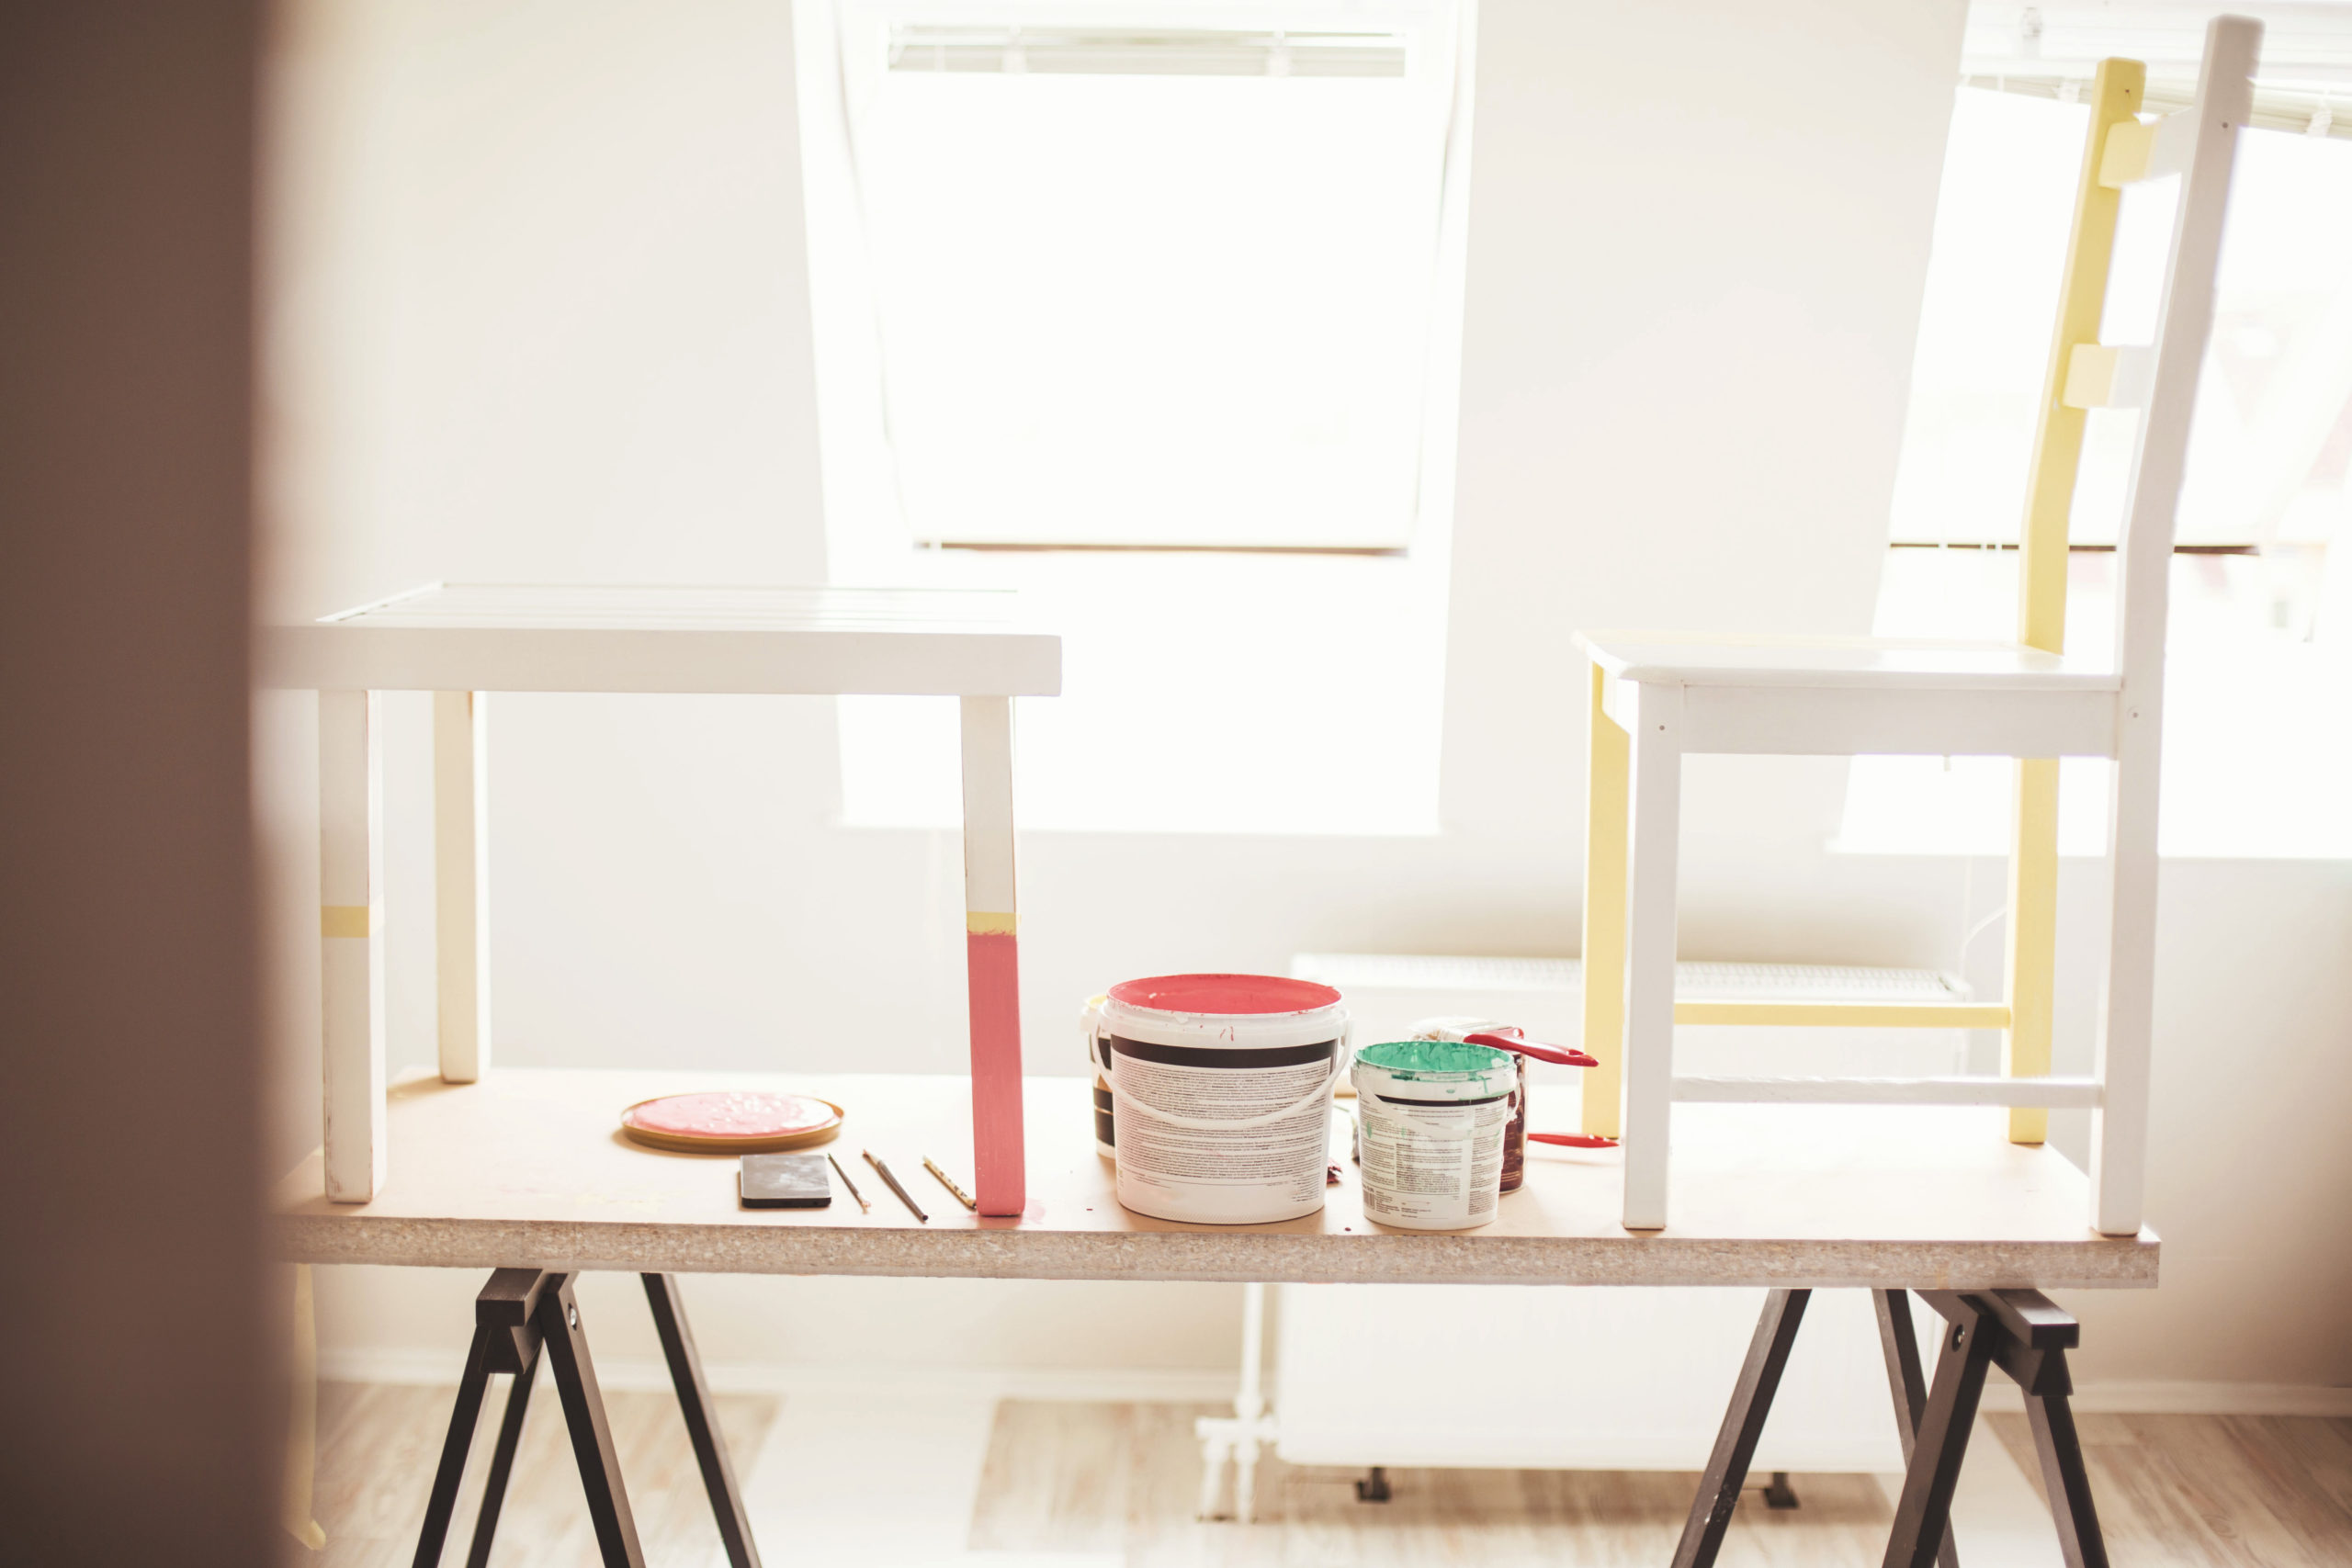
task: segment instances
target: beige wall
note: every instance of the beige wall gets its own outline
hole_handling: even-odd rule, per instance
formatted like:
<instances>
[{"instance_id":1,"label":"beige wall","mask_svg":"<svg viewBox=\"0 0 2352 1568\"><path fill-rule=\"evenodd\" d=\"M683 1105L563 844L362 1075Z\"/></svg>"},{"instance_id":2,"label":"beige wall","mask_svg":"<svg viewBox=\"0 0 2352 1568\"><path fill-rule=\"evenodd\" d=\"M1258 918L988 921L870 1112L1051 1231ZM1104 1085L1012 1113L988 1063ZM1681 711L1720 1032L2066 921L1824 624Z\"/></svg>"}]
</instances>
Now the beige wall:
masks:
<instances>
[{"instance_id":1,"label":"beige wall","mask_svg":"<svg viewBox=\"0 0 2352 1568\"><path fill-rule=\"evenodd\" d=\"M1441 837L1366 840L1030 833L1023 838L1025 1022L1033 1062L1061 1071L1077 1000L1119 975L1207 965L1280 969L1297 950L1540 953L1575 951L1582 712L1567 631L1610 622L1866 631L1873 601L1960 33L1959 2L1613 5L1485 0L1479 40ZM822 571L787 18L781 5L293 4L285 31L289 130L271 360L279 379L271 604L311 615L433 577L775 581ZM821 700L504 698L493 739L497 1050L508 1063L957 1069L963 1046L956 848L944 835L841 829L832 725ZM2344 1162L2327 1131L2352 1105L2343 953L2352 882L2337 866L2200 863L2168 867L2156 1205L2174 1286L2146 1301L2093 1303L2087 1372L2120 1380L2352 1381L2342 1292ZM1237 1293L1223 1287L851 1281L698 1280L703 1344L714 1360L1188 1367L1231 1365ZM1957 862L1829 856L1844 772L1834 761L1700 759L1690 768L1683 945L1694 956L1949 965L1964 869ZM314 1004L300 960L308 837L302 705L269 698L262 715L280 941L285 1149L313 1139ZM352 1274L323 1286L331 1344L450 1346L468 1280ZM2235 1099L2207 1092L2196 1064L2218 1049L2277 1056ZM2098 899L2072 868L2068 908L2076 976L2097 942ZM2076 990L2062 1049L2087 1054L2090 992ZM430 1036L412 1022L396 1051L426 1061ZM2246 1257L2260 1297L2226 1286Z\"/></svg>"}]
</instances>

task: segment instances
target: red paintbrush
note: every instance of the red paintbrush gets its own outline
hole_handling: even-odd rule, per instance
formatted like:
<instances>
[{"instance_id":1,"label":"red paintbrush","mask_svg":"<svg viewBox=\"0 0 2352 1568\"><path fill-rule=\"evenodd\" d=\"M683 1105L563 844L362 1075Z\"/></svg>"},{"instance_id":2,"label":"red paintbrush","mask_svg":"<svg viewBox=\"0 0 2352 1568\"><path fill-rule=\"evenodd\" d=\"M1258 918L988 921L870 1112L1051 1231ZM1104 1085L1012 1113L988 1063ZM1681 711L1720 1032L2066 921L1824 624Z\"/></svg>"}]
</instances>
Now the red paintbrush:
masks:
<instances>
[{"instance_id":1,"label":"red paintbrush","mask_svg":"<svg viewBox=\"0 0 2352 1568\"><path fill-rule=\"evenodd\" d=\"M1464 1036L1464 1042L1502 1049L1534 1059L1560 1065L1586 1067L1598 1066L1597 1058L1578 1049L1541 1044L1525 1041L1516 1025L1498 1029L1483 1031ZM1611 1148L1619 1146L1618 1139L1592 1135L1532 1133L1525 1134L1527 1142L1577 1148Z\"/></svg>"},{"instance_id":2,"label":"red paintbrush","mask_svg":"<svg viewBox=\"0 0 2352 1568\"><path fill-rule=\"evenodd\" d=\"M1464 1043L1487 1045L1549 1063L1582 1067L1598 1066L1598 1059L1578 1049L1537 1043L1524 1040L1515 1025L1507 1028L1483 1031L1463 1036Z\"/></svg>"}]
</instances>

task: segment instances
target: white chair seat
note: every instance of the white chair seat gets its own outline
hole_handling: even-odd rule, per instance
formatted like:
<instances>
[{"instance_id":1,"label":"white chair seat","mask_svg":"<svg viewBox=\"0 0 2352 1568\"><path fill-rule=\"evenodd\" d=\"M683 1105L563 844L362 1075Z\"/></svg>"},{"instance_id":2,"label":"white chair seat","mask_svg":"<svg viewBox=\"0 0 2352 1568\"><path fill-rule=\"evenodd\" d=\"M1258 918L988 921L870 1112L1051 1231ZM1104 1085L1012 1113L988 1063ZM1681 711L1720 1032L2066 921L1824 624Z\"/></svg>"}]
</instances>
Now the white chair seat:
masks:
<instances>
[{"instance_id":1,"label":"white chair seat","mask_svg":"<svg viewBox=\"0 0 2352 1568\"><path fill-rule=\"evenodd\" d=\"M2064 689L2116 692L2121 680L2105 660L2053 654L2016 642L1596 631L1577 633L1576 641L1611 678L1694 685L1752 686L1888 686L1909 690L1964 689L1971 690Z\"/></svg>"},{"instance_id":2,"label":"white chair seat","mask_svg":"<svg viewBox=\"0 0 2352 1568\"><path fill-rule=\"evenodd\" d=\"M1628 730L1636 721L1641 686L1679 687L1682 751L1687 753L1992 755L2016 757L2112 756L2120 676L2095 661L1996 641L1588 632L1575 639L1604 674L1603 710Z\"/></svg>"}]
</instances>

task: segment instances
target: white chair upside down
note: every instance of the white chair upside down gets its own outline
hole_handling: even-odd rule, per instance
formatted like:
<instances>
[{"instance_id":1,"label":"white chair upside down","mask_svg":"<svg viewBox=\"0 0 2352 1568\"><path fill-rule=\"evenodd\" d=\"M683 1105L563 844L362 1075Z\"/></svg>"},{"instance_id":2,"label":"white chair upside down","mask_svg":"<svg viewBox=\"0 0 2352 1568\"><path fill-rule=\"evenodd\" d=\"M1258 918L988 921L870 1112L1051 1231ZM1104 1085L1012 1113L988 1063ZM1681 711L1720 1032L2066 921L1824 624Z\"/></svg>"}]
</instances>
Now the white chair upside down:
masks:
<instances>
[{"instance_id":1,"label":"white chair upside down","mask_svg":"<svg viewBox=\"0 0 2352 1568\"><path fill-rule=\"evenodd\" d=\"M2216 268L2237 132L2248 120L2261 24L2227 16L2211 23L2194 103L2152 124L2136 118L2144 73L2135 62L2109 61L2100 66L2021 545L2021 628L2016 643L1587 632L1577 638L1590 659L1590 758L1585 908L1585 1048L1604 1064L1588 1077L1586 1133L1618 1134L1617 1078L1623 1071L1626 1228L1667 1224L1671 1104L1677 1100L2009 1106L2012 1142L2041 1143L2049 1107L2092 1111L2092 1227L2106 1235L2135 1235L2142 1224L2154 984L2158 773L2168 579L2186 442L2212 318ZM2000 1005L1922 1009L1916 1020L1826 1004L1675 1003L1676 867L1681 756L1702 753L1996 755L2018 759L2007 997ZM1694 1077L1674 1073L1673 1030L1683 1023L1975 1027L2005 1030L2004 1074L1914 1078ZM2109 845L2112 916L2095 1068L2090 1077L2049 1077L2055 919L2057 758L2112 759ZM2067 529L2086 408L2140 411L2120 543L2119 604L2112 657L2063 653ZM2176 175L2181 182L2152 346L2102 346L2098 333L2122 186Z\"/></svg>"}]
</instances>

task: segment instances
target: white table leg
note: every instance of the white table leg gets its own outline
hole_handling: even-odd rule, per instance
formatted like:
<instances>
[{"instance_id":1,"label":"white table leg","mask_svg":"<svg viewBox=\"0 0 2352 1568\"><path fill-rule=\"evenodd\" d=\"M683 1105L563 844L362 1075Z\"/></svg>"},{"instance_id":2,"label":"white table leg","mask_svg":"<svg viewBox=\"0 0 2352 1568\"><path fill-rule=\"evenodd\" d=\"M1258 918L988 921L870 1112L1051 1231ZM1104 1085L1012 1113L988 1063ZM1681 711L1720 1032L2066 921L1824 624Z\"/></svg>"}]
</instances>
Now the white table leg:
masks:
<instances>
[{"instance_id":1,"label":"white table leg","mask_svg":"<svg viewBox=\"0 0 2352 1568\"><path fill-rule=\"evenodd\" d=\"M2157 846L2159 728L2152 703L2143 713L2125 716L2111 787L2110 824L2111 888L2109 954L2100 1010L2095 1073L2103 1085L2101 1106L2093 1112L2090 1164L2092 1227L2105 1235L2135 1235L2143 1223L2151 1059L2159 860Z\"/></svg>"},{"instance_id":2,"label":"white table leg","mask_svg":"<svg viewBox=\"0 0 2352 1568\"><path fill-rule=\"evenodd\" d=\"M476 1083L492 1066L488 943L486 694L441 692L433 694L434 806L435 873L438 1059L442 1079L454 1083Z\"/></svg>"},{"instance_id":3,"label":"white table leg","mask_svg":"<svg viewBox=\"0 0 2352 1568\"><path fill-rule=\"evenodd\" d=\"M1672 1085L1679 786L1681 687L1646 683L1639 688L1633 735L1627 899L1623 1069L1626 1090L1623 1225L1629 1229L1659 1229L1667 1224Z\"/></svg>"},{"instance_id":4,"label":"white table leg","mask_svg":"<svg viewBox=\"0 0 2352 1568\"><path fill-rule=\"evenodd\" d=\"M967 924L967 961L977 1208L984 1215L1019 1215L1025 1205L1025 1185L1014 862L1011 698L967 697L960 699Z\"/></svg>"},{"instance_id":5,"label":"white table leg","mask_svg":"<svg viewBox=\"0 0 2352 1568\"><path fill-rule=\"evenodd\" d=\"M376 697L366 691L325 691L319 693L323 1122L326 1196L334 1202L368 1202L383 1188L387 1176L385 1046L388 1023L385 982L380 776L371 743Z\"/></svg>"}]
</instances>

